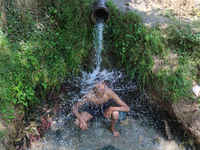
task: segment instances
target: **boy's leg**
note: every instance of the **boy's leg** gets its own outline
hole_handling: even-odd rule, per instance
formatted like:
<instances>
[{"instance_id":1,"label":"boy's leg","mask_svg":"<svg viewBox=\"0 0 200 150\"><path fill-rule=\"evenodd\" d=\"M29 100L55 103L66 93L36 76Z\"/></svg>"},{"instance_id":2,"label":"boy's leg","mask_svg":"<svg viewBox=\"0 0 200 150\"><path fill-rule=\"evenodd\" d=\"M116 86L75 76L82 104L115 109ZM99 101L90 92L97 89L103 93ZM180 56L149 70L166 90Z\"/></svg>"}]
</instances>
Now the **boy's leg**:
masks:
<instances>
[{"instance_id":1,"label":"boy's leg","mask_svg":"<svg viewBox=\"0 0 200 150\"><path fill-rule=\"evenodd\" d=\"M115 124L116 124L119 117L119 111L113 111L111 119L112 120L110 130L114 133L112 134L116 137L120 136L119 130L118 132L115 128Z\"/></svg>"}]
</instances>

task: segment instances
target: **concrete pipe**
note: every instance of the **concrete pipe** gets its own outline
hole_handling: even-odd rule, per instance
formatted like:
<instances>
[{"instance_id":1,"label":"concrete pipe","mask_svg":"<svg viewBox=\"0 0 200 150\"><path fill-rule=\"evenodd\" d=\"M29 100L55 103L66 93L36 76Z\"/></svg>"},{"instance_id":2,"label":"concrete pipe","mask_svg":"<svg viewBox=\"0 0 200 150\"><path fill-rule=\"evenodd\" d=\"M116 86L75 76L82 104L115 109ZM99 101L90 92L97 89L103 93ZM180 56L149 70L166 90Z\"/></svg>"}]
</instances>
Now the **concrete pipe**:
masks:
<instances>
[{"instance_id":1,"label":"concrete pipe","mask_svg":"<svg viewBox=\"0 0 200 150\"><path fill-rule=\"evenodd\" d=\"M92 11L91 18L91 19L94 24L100 22L106 23L107 22L110 20L110 12L108 8L106 7L105 0L96 0L94 4L94 7Z\"/></svg>"}]
</instances>

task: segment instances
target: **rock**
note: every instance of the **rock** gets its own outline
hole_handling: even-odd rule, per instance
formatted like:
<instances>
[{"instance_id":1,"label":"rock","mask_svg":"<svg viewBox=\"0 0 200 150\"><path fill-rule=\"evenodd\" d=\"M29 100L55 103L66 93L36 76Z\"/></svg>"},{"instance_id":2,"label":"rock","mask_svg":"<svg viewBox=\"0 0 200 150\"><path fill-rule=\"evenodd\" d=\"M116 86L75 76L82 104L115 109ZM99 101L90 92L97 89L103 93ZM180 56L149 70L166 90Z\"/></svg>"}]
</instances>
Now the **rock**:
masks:
<instances>
[{"instance_id":1,"label":"rock","mask_svg":"<svg viewBox=\"0 0 200 150\"><path fill-rule=\"evenodd\" d=\"M192 89L194 94L196 95L194 96L200 96L200 86L199 85L195 85Z\"/></svg>"},{"instance_id":2,"label":"rock","mask_svg":"<svg viewBox=\"0 0 200 150\"><path fill-rule=\"evenodd\" d=\"M103 126L103 121L101 120L96 120L98 121L94 121L92 125L94 128L98 128Z\"/></svg>"},{"instance_id":3,"label":"rock","mask_svg":"<svg viewBox=\"0 0 200 150\"><path fill-rule=\"evenodd\" d=\"M157 138L153 139L153 143L156 145L159 145L161 141L161 138L159 137L155 137Z\"/></svg>"},{"instance_id":4,"label":"rock","mask_svg":"<svg viewBox=\"0 0 200 150\"><path fill-rule=\"evenodd\" d=\"M129 6L129 3L126 3L125 6Z\"/></svg>"},{"instance_id":5,"label":"rock","mask_svg":"<svg viewBox=\"0 0 200 150\"><path fill-rule=\"evenodd\" d=\"M121 150L119 149L118 149L112 146L113 145L110 145L106 146L98 150Z\"/></svg>"},{"instance_id":6,"label":"rock","mask_svg":"<svg viewBox=\"0 0 200 150\"><path fill-rule=\"evenodd\" d=\"M170 128L167 121L165 120L164 119L165 129L165 130L168 140L173 140L173 137L171 133Z\"/></svg>"},{"instance_id":7,"label":"rock","mask_svg":"<svg viewBox=\"0 0 200 150\"><path fill-rule=\"evenodd\" d=\"M62 133L64 132L60 130L56 130L55 132L55 136L57 139L61 139L62 137Z\"/></svg>"},{"instance_id":8,"label":"rock","mask_svg":"<svg viewBox=\"0 0 200 150\"><path fill-rule=\"evenodd\" d=\"M200 110L198 106L191 103L192 102L181 101L173 104L172 103L172 108L176 116L176 117L182 124L186 130L186 131L189 130L188 132L192 133L191 134L191 136L194 140L196 144L200 144L200 118L199 113L200 115Z\"/></svg>"},{"instance_id":9,"label":"rock","mask_svg":"<svg viewBox=\"0 0 200 150\"><path fill-rule=\"evenodd\" d=\"M175 103L171 101L167 101L162 98L158 91L156 91L153 89L148 89L147 92L148 95L152 97L151 101L150 103L158 108L158 109L168 113L168 117L169 116L174 118L174 121L176 121L180 123L180 127L184 128L186 132L190 133L190 137L195 141L195 144L200 145L200 118L199 113L200 115L200 109L198 105L199 104L194 104L194 103L191 99L187 98L182 98L184 99L179 100ZM196 84L197 85L192 88L194 89L196 94L200 94L199 91L198 93L200 87Z\"/></svg>"},{"instance_id":10,"label":"rock","mask_svg":"<svg viewBox=\"0 0 200 150\"><path fill-rule=\"evenodd\" d=\"M159 144L159 148L163 150L176 150L180 149L180 150L183 148L179 148L181 147L174 141L167 141L161 140Z\"/></svg>"}]
</instances>

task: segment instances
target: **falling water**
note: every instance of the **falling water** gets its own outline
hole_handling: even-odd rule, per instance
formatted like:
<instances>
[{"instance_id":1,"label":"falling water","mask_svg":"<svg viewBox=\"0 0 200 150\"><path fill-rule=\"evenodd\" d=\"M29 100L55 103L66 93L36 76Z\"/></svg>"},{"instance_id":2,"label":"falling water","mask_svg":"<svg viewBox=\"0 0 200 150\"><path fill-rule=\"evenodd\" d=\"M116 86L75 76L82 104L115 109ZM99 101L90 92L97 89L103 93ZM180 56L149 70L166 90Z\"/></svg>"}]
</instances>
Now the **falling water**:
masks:
<instances>
[{"instance_id":1,"label":"falling water","mask_svg":"<svg viewBox=\"0 0 200 150\"><path fill-rule=\"evenodd\" d=\"M98 70L100 69L100 65L102 60L101 57L101 53L103 49L103 35L104 23L103 23L99 22L101 23L96 23L96 25L95 25L93 34L94 36L94 42L96 53L96 59L95 63L96 65L96 69Z\"/></svg>"},{"instance_id":2,"label":"falling water","mask_svg":"<svg viewBox=\"0 0 200 150\"><path fill-rule=\"evenodd\" d=\"M41 141L33 145L32 150L41 150L39 149L52 150L56 149L61 150L99 150L103 147L108 145L112 145L117 148L121 150L166 150L167 145L172 150L182 150L182 148L178 148L176 143L167 142L159 130L155 130L155 126L158 127L158 124L155 125L155 122L151 120L155 113L151 109L148 104L148 100L145 100L144 95L138 92L136 82L124 82L126 76L120 71L114 69L112 70L101 70L101 53L103 49L103 33L104 23L97 23L94 28L93 35L94 33L94 44L96 52L94 64L96 65L92 72L88 72L82 71L82 75L78 77L73 77L73 80L66 81L70 86L77 90L71 91L67 91L67 93L61 93L60 97L65 100L65 103L70 107L79 101L81 101L81 97L88 91L94 87L94 83L98 80L109 80L108 86L114 90L119 96L123 100L129 105L131 109L126 120L117 123L116 128L120 130L121 134L120 138L114 138L112 134L108 129L110 122L109 120L103 118L93 120L89 128L84 132L74 125L75 118L70 110L65 110L62 112L55 118L50 130L46 133L46 137Z\"/></svg>"}]
</instances>

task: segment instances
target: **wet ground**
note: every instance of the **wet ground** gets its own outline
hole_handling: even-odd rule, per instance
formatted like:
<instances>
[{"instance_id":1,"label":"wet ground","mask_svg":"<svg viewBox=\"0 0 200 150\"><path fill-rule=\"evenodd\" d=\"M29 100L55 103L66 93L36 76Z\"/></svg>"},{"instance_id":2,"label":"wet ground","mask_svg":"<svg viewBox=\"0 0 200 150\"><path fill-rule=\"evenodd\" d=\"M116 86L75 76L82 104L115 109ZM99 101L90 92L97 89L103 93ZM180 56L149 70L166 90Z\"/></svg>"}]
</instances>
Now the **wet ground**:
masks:
<instances>
[{"instance_id":1,"label":"wet ground","mask_svg":"<svg viewBox=\"0 0 200 150\"><path fill-rule=\"evenodd\" d=\"M134 118L129 116L124 120L118 122L116 127L121 133L120 137L113 137L112 133L110 132L109 127L110 121L103 118L94 118L91 123L89 129L83 131L74 125L74 120L72 116L69 116L68 119L60 117L54 122L50 130L47 132L45 137L39 141L33 144L31 150L91 150L105 150L105 146L109 150L117 149L124 150L181 150L185 149L174 141L167 141L161 132L157 130L152 126L145 125L145 121L138 118Z\"/></svg>"}]
</instances>

